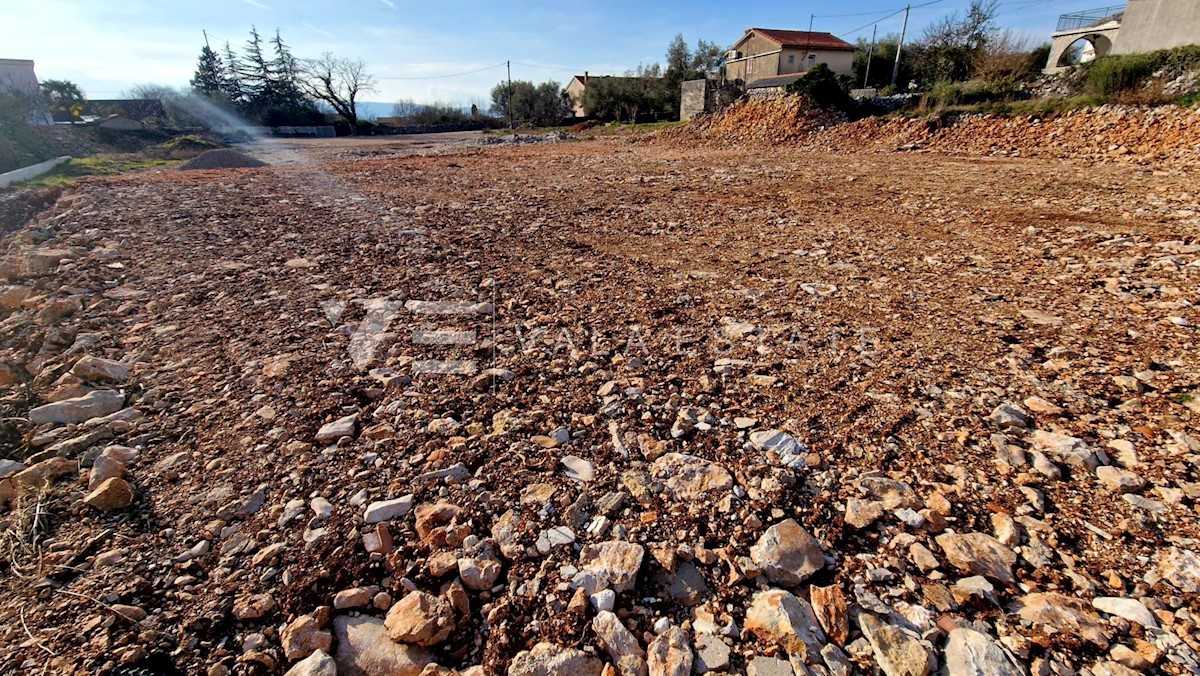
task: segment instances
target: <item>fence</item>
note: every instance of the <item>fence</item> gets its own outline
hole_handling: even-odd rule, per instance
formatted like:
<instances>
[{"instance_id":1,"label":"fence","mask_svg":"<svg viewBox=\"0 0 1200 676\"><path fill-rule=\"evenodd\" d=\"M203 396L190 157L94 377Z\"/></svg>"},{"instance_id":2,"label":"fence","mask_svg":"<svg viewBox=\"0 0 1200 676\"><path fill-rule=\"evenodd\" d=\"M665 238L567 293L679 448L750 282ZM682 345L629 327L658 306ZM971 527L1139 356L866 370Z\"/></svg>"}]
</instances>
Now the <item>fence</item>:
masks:
<instances>
[{"instance_id":1,"label":"fence","mask_svg":"<svg viewBox=\"0 0 1200 676\"><path fill-rule=\"evenodd\" d=\"M1111 21L1120 21L1124 13L1125 5L1117 5L1061 15L1055 32L1068 31L1097 25Z\"/></svg>"}]
</instances>

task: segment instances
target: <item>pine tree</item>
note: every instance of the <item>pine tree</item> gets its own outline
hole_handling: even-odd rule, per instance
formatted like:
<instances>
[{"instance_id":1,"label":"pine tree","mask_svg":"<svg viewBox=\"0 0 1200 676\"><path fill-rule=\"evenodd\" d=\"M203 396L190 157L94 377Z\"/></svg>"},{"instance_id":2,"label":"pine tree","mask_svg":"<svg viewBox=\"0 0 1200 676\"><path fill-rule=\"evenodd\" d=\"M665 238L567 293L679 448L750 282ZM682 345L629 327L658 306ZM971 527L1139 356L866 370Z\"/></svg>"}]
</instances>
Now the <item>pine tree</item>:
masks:
<instances>
[{"instance_id":1,"label":"pine tree","mask_svg":"<svg viewBox=\"0 0 1200 676\"><path fill-rule=\"evenodd\" d=\"M223 65L219 56L206 44L202 49L195 74L190 82L192 88L196 93L206 97L212 98L224 93L223 88Z\"/></svg>"},{"instance_id":2,"label":"pine tree","mask_svg":"<svg viewBox=\"0 0 1200 676\"><path fill-rule=\"evenodd\" d=\"M275 36L271 41L274 51L274 57L268 65L271 76L270 85L271 94L273 99L272 104L287 107L297 107L302 106L306 103L306 99L300 90L297 83L298 73L298 66L295 58L288 47L283 42L278 27Z\"/></svg>"},{"instance_id":3,"label":"pine tree","mask_svg":"<svg viewBox=\"0 0 1200 676\"><path fill-rule=\"evenodd\" d=\"M244 49L244 59L239 70L245 95L251 107L261 107L265 104L269 105L268 101L271 97L270 87L272 79L269 66L263 54L261 39L256 27L252 26L250 37Z\"/></svg>"},{"instance_id":4,"label":"pine tree","mask_svg":"<svg viewBox=\"0 0 1200 676\"><path fill-rule=\"evenodd\" d=\"M237 104L245 103L246 93L241 74L242 67L240 62L227 41L224 45L224 67L222 71L221 86L221 91L230 102Z\"/></svg>"}]
</instances>

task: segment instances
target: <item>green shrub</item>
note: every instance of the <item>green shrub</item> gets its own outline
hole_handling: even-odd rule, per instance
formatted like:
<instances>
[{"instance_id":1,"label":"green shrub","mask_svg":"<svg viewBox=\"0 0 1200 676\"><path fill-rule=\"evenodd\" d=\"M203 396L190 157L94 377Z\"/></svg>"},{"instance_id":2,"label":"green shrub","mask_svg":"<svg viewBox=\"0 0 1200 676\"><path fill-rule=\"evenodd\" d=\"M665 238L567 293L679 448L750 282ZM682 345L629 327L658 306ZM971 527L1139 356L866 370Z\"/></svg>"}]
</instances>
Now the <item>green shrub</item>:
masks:
<instances>
[{"instance_id":1,"label":"green shrub","mask_svg":"<svg viewBox=\"0 0 1200 676\"><path fill-rule=\"evenodd\" d=\"M1150 53L1097 59L1088 66L1085 81L1085 88L1091 93L1103 96L1109 96L1135 88L1151 76L1156 69L1156 58Z\"/></svg>"},{"instance_id":2,"label":"green shrub","mask_svg":"<svg viewBox=\"0 0 1200 676\"><path fill-rule=\"evenodd\" d=\"M1200 68L1200 44L1140 54L1102 57L1086 64L1084 76L1085 90L1090 94L1102 96L1111 96L1131 91L1141 86L1157 71L1178 72Z\"/></svg>"},{"instance_id":3,"label":"green shrub","mask_svg":"<svg viewBox=\"0 0 1200 676\"><path fill-rule=\"evenodd\" d=\"M826 109L848 110L853 107L853 103L848 94L849 82L845 79L841 79L824 63L818 63L803 76L798 79L787 87L788 93L805 95L816 105Z\"/></svg>"}]
</instances>

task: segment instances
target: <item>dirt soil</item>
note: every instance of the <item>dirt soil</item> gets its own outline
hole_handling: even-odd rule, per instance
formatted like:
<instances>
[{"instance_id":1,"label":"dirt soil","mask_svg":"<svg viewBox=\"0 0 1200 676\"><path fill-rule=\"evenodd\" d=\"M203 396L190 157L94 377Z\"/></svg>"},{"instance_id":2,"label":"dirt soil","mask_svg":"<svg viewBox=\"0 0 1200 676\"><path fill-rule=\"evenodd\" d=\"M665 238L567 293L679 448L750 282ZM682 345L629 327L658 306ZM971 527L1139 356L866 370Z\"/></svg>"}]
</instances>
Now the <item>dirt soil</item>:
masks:
<instances>
[{"instance_id":1,"label":"dirt soil","mask_svg":"<svg viewBox=\"0 0 1200 676\"><path fill-rule=\"evenodd\" d=\"M33 224L5 240L1 371L8 458L49 471L70 460L47 485L22 471L0 513L0 673L280 673L319 644L353 674L353 646L325 635L298 649L304 615L315 627L343 628L349 615L413 620L420 630L441 623L407 603L414 588L429 593L454 630L405 647L409 674L430 662L500 674L551 650L599 674L598 660L740 673L926 673L938 663L962 666L952 641L979 640L990 674L1010 660L1058 672L1122 673L1124 666L1183 674L1196 669L1200 612L1200 196L1195 172L1047 159L820 153L795 148L682 149L619 140L481 149L451 155L370 159L378 142L338 146L330 156L350 161L84 180ZM29 423L30 407L97 389L118 389L124 399L107 419ZM133 502L94 494L89 473L125 473ZM364 510L373 502L412 495L381 527L364 523ZM598 555L601 543L633 542L633 562ZM1096 597L1123 597L1152 617L1089 602ZM771 537L792 519L816 540ZM86 354L130 367L76 363ZM380 529L394 545L371 543Z\"/></svg>"}]
</instances>

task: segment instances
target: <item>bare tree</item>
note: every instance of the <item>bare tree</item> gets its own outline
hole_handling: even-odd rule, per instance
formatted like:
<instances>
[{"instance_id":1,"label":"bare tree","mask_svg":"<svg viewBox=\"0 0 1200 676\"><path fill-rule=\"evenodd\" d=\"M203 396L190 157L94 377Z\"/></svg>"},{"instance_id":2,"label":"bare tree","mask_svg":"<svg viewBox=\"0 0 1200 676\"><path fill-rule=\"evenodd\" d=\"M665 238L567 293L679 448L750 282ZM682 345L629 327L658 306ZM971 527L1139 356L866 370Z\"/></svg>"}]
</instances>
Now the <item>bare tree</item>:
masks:
<instances>
[{"instance_id":1,"label":"bare tree","mask_svg":"<svg viewBox=\"0 0 1200 676\"><path fill-rule=\"evenodd\" d=\"M1044 64L1031 62L1032 54L1036 45L1031 38L1016 33L1009 28L994 33L989 37L975 63L974 78L990 81L1014 81L1029 73L1030 69L1036 71Z\"/></svg>"},{"instance_id":2,"label":"bare tree","mask_svg":"<svg viewBox=\"0 0 1200 676\"><path fill-rule=\"evenodd\" d=\"M376 91L376 82L374 77L366 71L366 63L361 59L353 60L337 57L327 51L320 58L304 60L301 70L300 85L306 94L327 104L346 120L350 127L352 133L357 133L358 119L356 104L360 94Z\"/></svg>"}]
</instances>

